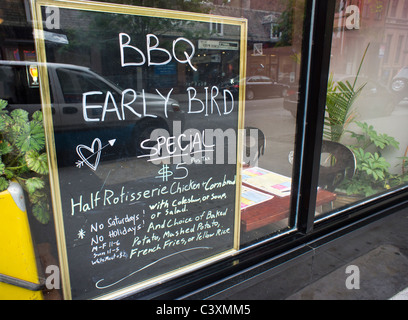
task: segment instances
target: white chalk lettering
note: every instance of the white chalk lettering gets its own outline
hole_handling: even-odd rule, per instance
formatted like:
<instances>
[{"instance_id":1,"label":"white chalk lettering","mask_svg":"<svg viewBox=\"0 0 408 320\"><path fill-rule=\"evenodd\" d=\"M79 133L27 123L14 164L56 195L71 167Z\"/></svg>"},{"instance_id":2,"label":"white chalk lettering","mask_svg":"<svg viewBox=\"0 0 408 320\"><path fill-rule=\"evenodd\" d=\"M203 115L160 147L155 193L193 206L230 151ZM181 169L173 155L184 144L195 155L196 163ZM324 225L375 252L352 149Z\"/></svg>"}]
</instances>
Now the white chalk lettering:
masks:
<instances>
[{"instance_id":1,"label":"white chalk lettering","mask_svg":"<svg viewBox=\"0 0 408 320\"><path fill-rule=\"evenodd\" d=\"M195 54L195 47L193 43L189 40L185 38L180 37L173 41L171 53L164 48L159 48L159 40L157 36L153 34L146 35L146 44L147 60L145 55L142 50L137 47L130 45L131 41L131 37L126 33L119 33L119 40L121 63L122 67L142 66L147 62L147 66L156 65L165 65L172 61L173 57L178 62L182 64L188 64L194 71L198 71L193 65L192 60ZM191 50L190 54L186 51L182 51L186 59L179 59L176 54L176 49L179 42L187 43ZM153 62L151 59L151 51L157 51L164 52L168 59L160 62ZM134 57L135 52L140 61L132 61L128 62L125 56L125 52L132 52ZM152 44L152 40L153 38L156 44Z\"/></svg>"}]
</instances>

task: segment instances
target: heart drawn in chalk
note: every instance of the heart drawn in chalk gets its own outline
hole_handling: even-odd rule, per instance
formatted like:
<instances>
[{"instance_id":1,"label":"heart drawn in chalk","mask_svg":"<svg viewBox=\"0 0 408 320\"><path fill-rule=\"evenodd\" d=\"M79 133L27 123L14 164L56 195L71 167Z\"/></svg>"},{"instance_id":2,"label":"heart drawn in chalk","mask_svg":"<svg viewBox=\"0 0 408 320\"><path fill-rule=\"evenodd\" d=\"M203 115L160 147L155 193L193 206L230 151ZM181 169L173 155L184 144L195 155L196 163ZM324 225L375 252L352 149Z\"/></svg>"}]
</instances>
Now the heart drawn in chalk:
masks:
<instances>
[{"instance_id":1,"label":"heart drawn in chalk","mask_svg":"<svg viewBox=\"0 0 408 320\"><path fill-rule=\"evenodd\" d=\"M92 143L91 147L86 146L81 144L76 147L76 151L79 156L82 160L83 161L78 161L76 164L78 168L82 167L85 164L93 170L96 171L97 168L99 164L101 154L102 146L101 140L99 138L95 138ZM83 155L83 150L89 151L90 155L89 156L87 152L87 157ZM93 163L92 163L87 160L89 160L96 155L96 157Z\"/></svg>"}]
</instances>

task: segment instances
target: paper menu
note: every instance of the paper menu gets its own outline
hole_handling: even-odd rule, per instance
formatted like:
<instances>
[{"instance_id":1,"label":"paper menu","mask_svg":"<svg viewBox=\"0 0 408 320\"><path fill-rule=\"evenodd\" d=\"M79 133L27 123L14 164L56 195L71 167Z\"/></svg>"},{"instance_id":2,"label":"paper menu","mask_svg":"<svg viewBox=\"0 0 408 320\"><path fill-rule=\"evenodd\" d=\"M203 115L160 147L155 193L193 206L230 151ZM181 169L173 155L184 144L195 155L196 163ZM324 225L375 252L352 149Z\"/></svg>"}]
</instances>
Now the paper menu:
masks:
<instances>
[{"instance_id":1,"label":"paper menu","mask_svg":"<svg viewBox=\"0 0 408 320\"><path fill-rule=\"evenodd\" d=\"M273 196L268 194L263 193L248 187L242 186L241 199L241 210L261 203L269 200L273 198Z\"/></svg>"},{"instance_id":2,"label":"paper menu","mask_svg":"<svg viewBox=\"0 0 408 320\"><path fill-rule=\"evenodd\" d=\"M258 167L248 168L242 171L242 182L247 185L272 194L282 197L289 196L291 189L291 178L281 175Z\"/></svg>"}]
</instances>

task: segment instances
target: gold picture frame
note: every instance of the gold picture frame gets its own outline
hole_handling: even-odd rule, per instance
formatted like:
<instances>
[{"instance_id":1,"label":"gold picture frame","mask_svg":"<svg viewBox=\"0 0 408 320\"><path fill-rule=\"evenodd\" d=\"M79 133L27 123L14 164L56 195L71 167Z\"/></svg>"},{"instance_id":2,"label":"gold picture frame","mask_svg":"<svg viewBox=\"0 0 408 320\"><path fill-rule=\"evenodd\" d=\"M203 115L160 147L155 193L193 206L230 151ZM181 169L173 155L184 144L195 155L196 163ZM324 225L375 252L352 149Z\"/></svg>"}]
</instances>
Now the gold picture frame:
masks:
<instances>
[{"instance_id":1,"label":"gold picture frame","mask_svg":"<svg viewBox=\"0 0 408 320\"><path fill-rule=\"evenodd\" d=\"M31 0L36 50L39 69L41 95L49 163L51 195L54 212L54 220L56 232L63 294L64 299L72 299L72 291L69 273L69 264L66 243L65 231L61 197L54 133L51 97L47 68L47 58L43 27L44 21L42 10L46 7L95 12L151 17L157 19L163 18L168 19L186 20L236 26L240 27L239 66L239 74L241 79L245 79L246 69L247 20L243 18L228 17L197 13L185 12L164 9L130 6L90 1L46 0ZM230 250L208 257L172 271L129 285L109 293L95 296L94 299L111 299L123 297L151 286L203 267L237 253L239 249L240 229L241 161L243 137L239 134L237 138L237 151L234 226L234 242ZM242 131L244 124L245 83L241 84L239 92L239 107L237 129Z\"/></svg>"}]
</instances>

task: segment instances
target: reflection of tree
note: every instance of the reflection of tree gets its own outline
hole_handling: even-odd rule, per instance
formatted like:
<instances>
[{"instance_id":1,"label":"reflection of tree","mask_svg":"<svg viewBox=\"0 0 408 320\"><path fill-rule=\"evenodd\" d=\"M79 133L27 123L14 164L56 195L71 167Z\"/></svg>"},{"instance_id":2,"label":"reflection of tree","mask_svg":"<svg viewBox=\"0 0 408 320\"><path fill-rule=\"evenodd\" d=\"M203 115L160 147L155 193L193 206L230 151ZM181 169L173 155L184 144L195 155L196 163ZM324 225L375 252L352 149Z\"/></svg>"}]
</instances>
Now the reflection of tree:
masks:
<instances>
[{"instance_id":1,"label":"reflection of tree","mask_svg":"<svg viewBox=\"0 0 408 320\"><path fill-rule=\"evenodd\" d=\"M277 47L294 46L302 42L302 35L304 16L305 0L281 0L282 4L286 4L286 9L282 13L279 19L278 23L278 27L281 33L279 41L276 45Z\"/></svg>"}]
</instances>

